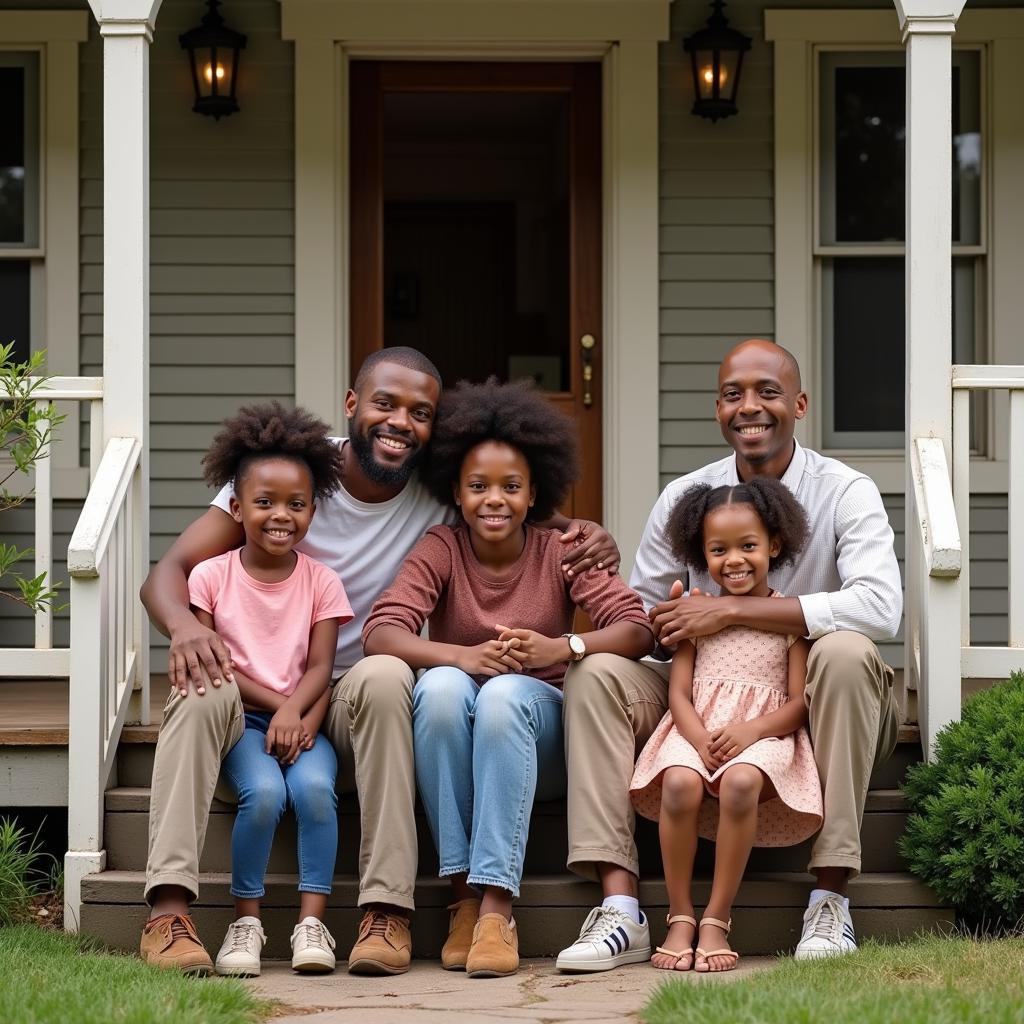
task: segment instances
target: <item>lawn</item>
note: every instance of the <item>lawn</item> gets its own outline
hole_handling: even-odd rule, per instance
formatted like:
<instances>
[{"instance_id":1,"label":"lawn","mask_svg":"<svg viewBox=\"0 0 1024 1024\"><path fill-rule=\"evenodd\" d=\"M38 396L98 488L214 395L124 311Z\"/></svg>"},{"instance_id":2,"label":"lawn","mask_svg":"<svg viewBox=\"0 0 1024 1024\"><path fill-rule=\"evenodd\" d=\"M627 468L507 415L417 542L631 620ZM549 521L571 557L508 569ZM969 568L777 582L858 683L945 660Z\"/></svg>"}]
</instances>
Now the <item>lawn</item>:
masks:
<instances>
[{"instance_id":1,"label":"lawn","mask_svg":"<svg viewBox=\"0 0 1024 1024\"><path fill-rule=\"evenodd\" d=\"M268 1017L271 1007L253 998L240 983L225 979L190 979L176 973L156 971L132 957L99 953L92 944L63 934L25 925L0 929L0 1018L6 1024L179 1024L253 1024Z\"/></svg>"},{"instance_id":2,"label":"lawn","mask_svg":"<svg viewBox=\"0 0 1024 1024\"><path fill-rule=\"evenodd\" d=\"M656 992L641 1015L647 1024L687 1021L720 1022L724 1024L857 1024L959 1024L964 1021L1003 1024L1024 1022L1024 938L978 941L964 937L924 936L892 946L868 941L856 954L827 961L797 963L787 958L771 969L731 982L668 982Z\"/></svg>"}]
</instances>

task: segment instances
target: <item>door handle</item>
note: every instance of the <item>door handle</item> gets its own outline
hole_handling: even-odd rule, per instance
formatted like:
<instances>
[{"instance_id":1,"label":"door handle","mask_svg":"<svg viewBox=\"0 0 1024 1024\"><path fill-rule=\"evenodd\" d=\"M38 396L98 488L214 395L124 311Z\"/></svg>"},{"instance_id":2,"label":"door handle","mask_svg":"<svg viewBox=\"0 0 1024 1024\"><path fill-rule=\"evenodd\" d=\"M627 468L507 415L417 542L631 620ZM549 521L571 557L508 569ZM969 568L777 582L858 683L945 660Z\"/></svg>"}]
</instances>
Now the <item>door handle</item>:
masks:
<instances>
[{"instance_id":1,"label":"door handle","mask_svg":"<svg viewBox=\"0 0 1024 1024\"><path fill-rule=\"evenodd\" d=\"M596 345L596 340L593 335L588 333L583 335L580 340L580 344L582 351L582 373L584 385L583 404L585 408L590 408L593 403L591 388L593 377L593 351Z\"/></svg>"}]
</instances>

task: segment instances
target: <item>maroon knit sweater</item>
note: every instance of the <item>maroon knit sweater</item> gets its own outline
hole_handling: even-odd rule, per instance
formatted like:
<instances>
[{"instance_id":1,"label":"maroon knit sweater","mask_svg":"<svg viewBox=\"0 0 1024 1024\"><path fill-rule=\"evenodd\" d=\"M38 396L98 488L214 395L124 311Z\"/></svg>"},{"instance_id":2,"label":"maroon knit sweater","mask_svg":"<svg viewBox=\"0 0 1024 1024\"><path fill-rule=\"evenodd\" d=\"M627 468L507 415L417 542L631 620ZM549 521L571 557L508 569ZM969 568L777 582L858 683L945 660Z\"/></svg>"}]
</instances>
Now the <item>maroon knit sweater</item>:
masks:
<instances>
[{"instance_id":1,"label":"maroon knit sweater","mask_svg":"<svg viewBox=\"0 0 1024 1024\"><path fill-rule=\"evenodd\" d=\"M597 630L623 620L651 628L639 596L616 575L592 568L567 581L560 567L565 548L559 540L559 531L526 526L526 542L522 555L509 570L496 576L479 564L473 551L467 526L432 526L409 554L391 586L382 594L373 607L362 631L363 643L375 628L388 623L418 634L427 620L431 640L463 646L474 646L497 637L496 625L533 630L551 638L570 632L576 607L585 611ZM561 663L529 673L553 686L561 687L567 663Z\"/></svg>"}]
</instances>

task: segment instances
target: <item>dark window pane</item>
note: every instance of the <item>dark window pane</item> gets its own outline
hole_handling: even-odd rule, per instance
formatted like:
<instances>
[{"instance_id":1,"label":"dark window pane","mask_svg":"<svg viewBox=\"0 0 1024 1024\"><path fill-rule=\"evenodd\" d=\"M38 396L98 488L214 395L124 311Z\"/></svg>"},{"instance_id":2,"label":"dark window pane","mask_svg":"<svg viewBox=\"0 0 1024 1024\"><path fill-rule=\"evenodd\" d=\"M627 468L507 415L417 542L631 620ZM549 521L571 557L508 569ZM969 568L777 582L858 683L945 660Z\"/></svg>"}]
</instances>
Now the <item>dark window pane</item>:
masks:
<instances>
[{"instance_id":1,"label":"dark window pane","mask_svg":"<svg viewBox=\"0 0 1024 1024\"><path fill-rule=\"evenodd\" d=\"M834 402L833 429L842 432L871 431L902 431L904 427L904 260L898 257L873 259L837 258L833 266L833 360Z\"/></svg>"},{"instance_id":2,"label":"dark window pane","mask_svg":"<svg viewBox=\"0 0 1024 1024\"><path fill-rule=\"evenodd\" d=\"M835 74L835 185L836 241L847 242L903 240L904 235L905 99L904 69L900 67L838 67Z\"/></svg>"},{"instance_id":3,"label":"dark window pane","mask_svg":"<svg viewBox=\"0 0 1024 1024\"><path fill-rule=\"evenodd\" d=\"M0 67L0 243L19 243L24 240L25 230L24 188L26 167L25 154L25 69L21 67Z\"/></svg>"},{"instance_id":4,"label":"dark window pane","mask_svg":"<svg viewBox=\"0 0 1024 1024\"><path fill-rule=\"evenodd\" d=\"M0 260L0 343L7 344L15 342L14 357L19 362L27 361L30 350L30 266L28 261L18 260Z\"/></svg>"}]
</instances>

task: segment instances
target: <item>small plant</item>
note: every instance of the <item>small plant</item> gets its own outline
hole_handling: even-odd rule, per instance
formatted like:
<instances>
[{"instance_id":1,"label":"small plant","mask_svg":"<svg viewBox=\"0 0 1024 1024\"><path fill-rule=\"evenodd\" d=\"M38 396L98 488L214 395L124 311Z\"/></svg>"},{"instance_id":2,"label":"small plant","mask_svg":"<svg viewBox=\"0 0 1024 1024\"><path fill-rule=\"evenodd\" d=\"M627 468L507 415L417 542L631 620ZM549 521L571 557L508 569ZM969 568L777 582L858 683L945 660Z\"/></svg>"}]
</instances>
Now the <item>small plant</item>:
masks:
<instances>
[{"instance_id":1,"label":"small plant","mask_svg":"<svg viewBox=\"0 0 1024 1024\"><path fill-rule=\"evenodd\" d=\"M38 862L50 856L40 851L38 835L31 837L11 819L3 818L0 822L0 928L29 919L31 902L38 894L46 889L50 878L50 872L45 868L41 868Z\"/></svg>"},{"instance_id":2,"label":"small plant","mask_svg":"<svg viewBox=\"0 0 1024 1024\"><path fill-rule=\"evenodd\" d=\"M53 439L53 431L65 418L56 413L51 403L40 407L38 393L48 380L41 375L45 365L45 352L34 352L27 361L19 363L12 359L13 343L0 346L0 451L10 464L9 468L0 468L0 512L20 506L32 494L28 489L8 490L8 484L16 474L27 475L39 459L46 456ZM45 573L27 577L15 567L32 556L32 550L0 542L0 586L9 580L16 589L1 588L0 594L35 611L53 603L57 597L57 588L47 581Z\"/></svg>"},{"instance_id":3,"label":"small plant","mask_svg":"<svg viewBox=\"0 0 1024 1024\"><path fill-rule=\"evenodd\" d=\"M899 847L911 870L940 896L958 909L965 922L987 929L1013 927L1024 918L1024 673L1017 672L1008 681L976 695L963 706L962 720L939 731L934 761L913 766L908 773L905 788L911 813Z\"/></svg>"}]
</instances>

